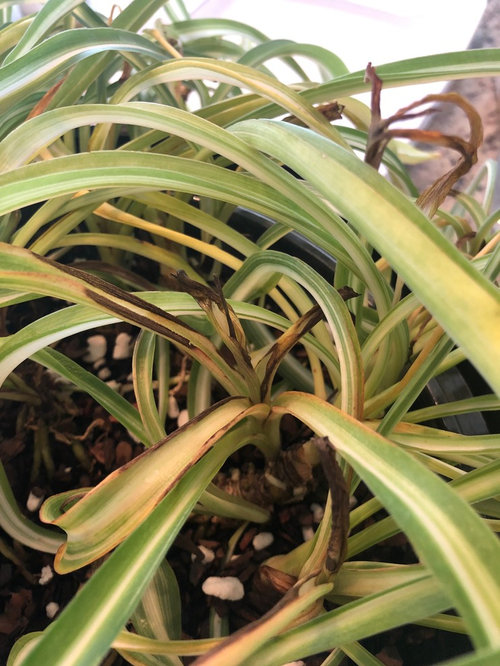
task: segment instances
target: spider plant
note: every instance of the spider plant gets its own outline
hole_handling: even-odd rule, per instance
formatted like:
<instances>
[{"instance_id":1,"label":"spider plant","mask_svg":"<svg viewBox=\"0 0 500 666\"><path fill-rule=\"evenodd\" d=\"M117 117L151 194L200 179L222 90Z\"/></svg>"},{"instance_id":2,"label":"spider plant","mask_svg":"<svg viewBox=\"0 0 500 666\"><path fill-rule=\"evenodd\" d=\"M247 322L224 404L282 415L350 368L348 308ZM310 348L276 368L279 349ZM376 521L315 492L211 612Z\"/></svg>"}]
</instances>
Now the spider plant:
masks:
<instances>
[{"instance_id":1,"label":"spider plant","mask_svg":"<svg viewBox=\"0 0 500 666\"><path fill-rule=\"evenodd\" d=\"M495 664L500 654L498 503L498 438L489 434L469 436L424 424L434 418L497 408L500 391L500 305L495 285L499 264L498 213L490 209L496 169L487 163L476 181L448 209L442 205L458 178L474 162L481 137L481 119L462 99L447 95L427 97L383 120L377 104L384 87L500 74L500 50L488 49L422 57L350 73L336 55L312 45L270 40L252 28L226 20L191 20L181 3L136 0L110 21L79 1L48 0L38 14L3 26L0 32L0 286L3 311L46 295L58 301L48 314L0 338L1 397L37 405L43 397L23 379L18 369L28 358L94 399L143 446L143 453L91 488L77 488L44 501L39 526L22 515L2 468L0 524L15 541L55 556L55 570L64 574L98 561L91 578L45 631L20 638L8 664L98 665L111 647L131 664L182 664L184 657L197 656L196 664L279 664L325 652L324 664L340 664L346 655L359 664L380 663L359 641L410 622L468 634L474 650L453 664ZM312 539L263 562L255 581L282 598L258 619L232 634L212 610L211 632L203 638L182 638L180 617L183 598L168 558L170 546L196 513L233 519L235 527L268 522L275 502L293 502L293 487L280 472L287 465L325 479L324 514ZM64 339L120 322L136 326L130 401L60 349ZM467 359L492 387L489 394L420 409L412 407L428 381ZM456 168L423 193L417 192L403 163L413 149L399 139L427 139L459 150ZM212 481L242 446L254 446L264 458L265 503L235 496ZM471 137L424 136L421 131L392 129L393 121L415 117L430 101L458 104L470 119ZM292 254L273 247L292 231L336 260L333 283ZM417 553L418 565L361 560L370 547L401 531ZM267 231L254 237L228 223L238 206L273 219ZM188 423L173 429L167 406L173 388L187 382ZM289 414L306 426L303 441L289 449L281 422ZM285 86L273 73L271 60L277 57L290 68L297 83ZM349 512L349 501L363 482L372 495ZM165 4L165 22L143 30L144 23ZM318 73L310 79L296 57L311 59ZM187 373L170 365L174 351L187 359ZM148 260L148 281L134 269L137 256ZM73 261L75 249L95 251L92 261ZM372 90L371 109L353 96Z\"/></svg>"}]
</instances>

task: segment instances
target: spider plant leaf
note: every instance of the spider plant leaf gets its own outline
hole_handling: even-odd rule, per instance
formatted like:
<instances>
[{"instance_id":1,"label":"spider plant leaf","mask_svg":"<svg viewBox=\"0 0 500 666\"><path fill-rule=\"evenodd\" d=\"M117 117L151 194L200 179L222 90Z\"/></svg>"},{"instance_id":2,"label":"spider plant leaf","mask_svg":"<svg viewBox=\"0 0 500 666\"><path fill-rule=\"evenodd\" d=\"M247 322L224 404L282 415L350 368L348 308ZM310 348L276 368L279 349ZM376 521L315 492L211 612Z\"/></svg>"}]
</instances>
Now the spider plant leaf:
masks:
<instances>
[{"instance_id":1,"label":"spider plant leaf","mask_svg":"<svg viewBox=\"0 0 500 666\"><path fill-rule=\"evenodd\" d=\"M445 610L449 602L442 590L435 582L434 578L422 578L400 585L352 602L280 634L261 646L255 645L255 650L245 664L256 663L265 666L284 663L331 649L389 629L402 623L413 622L420 618Z\"/></svg>"},{"instance_id":2,"label":"spider plant leaf","mask_svg":"<svg viewBox=\"0 0 500 666\"><path fill-rule=\"evenodd\" d=\"M8 53L20 40L33 20L33 16L24 16L17 20L2 26L0 36L0 56L4 58L6 53ZM14 2L10 4L18 4Z\"/></svg>"},{"instance_id":3,"label":"spider plant leaf","mask_svg":"<svg viewBox=\"0 0 500 666\"><path fill-rule=\"evenodd\" d=\"M479 468L451 480L449 485L466 501L477 506L473 507L478 511L485 509L485 514L498 517L499 512L498 504L495 500L493 504L487 501L500 493L500 482L498 474L498 459L488 463L484 464ZM400 531L394 519L390 516L377 522L350 536L348 541L349 555L353 556L365 550L375 544L394 535ZM351 526L357 525L363 518L364 508L369 502L354 511L359 513L351 512ZM381 507L378 500L370 500L377 505L369 515Z\"/></svg>"},{"instance_id":4,"label":"spider plant leaf","mask_svg":"<svg viewBox=\"0 0 500 666\"><path fill-rule=\"evenodd\" d=\"M180 80L212 79L234 85L240 85L269 99L283 108L309 126L347 148L347 145L336 129L313 107L305 102L297 92L279 81L252 68L239 64L207 58L184 58L176 60L172 60L157 67L153 66L136 74L123 84L112 98L111 103L127 102L144 90L154 85Z\"/></svg>"},{"instance_id":5,"label":"spider plant leaf","mask_svg":"<svg viewBox=\"0 0 500 666\"><path fill-rule=\"evenodd\" d=\"M2 199L0 214L62 194L72 194L83 189L109 186L153 191L165 189L198 193L208 197L213 197L250 208L279 220L296 220L298 210L288 200L274 189L246 175L229 171L223 168L178 157L121 151L105 152L88 153L61 157L50 162L41 162L16 169L0 176L0 192Z\"/></svg>"},{"instance_id":6,"label":"spider plant leaf","mask_svg":"<svg viewBox=\"0 0 500 666\"><path fill-rule=\"evenodd\" d=\"M105 51L94 55L89 59L77 63L67 75L49 103L49 108L56 108L62 106L73 105L81 96L86 94L96 81L100 78L112 75L113 71L121 67L121 63L115 52ZM141 0L133 0L119 12L112 22L112 28L84 2L73 10L74 15L81 23L89 28L106 28L114 30L119 28L133 33L141 28L165 3L160 0L149 0L145 2ZM140 53L136 55L130 51L124 56L137 70L141 69L146 65ZM175 99L165 89L158 93L168 104L175 104ZM169 56L163 51L163 59Z\"/></svg>"},{"instance_id":7,"label":"spider plant leaf","mask_svg":"<svg viewBox=\"0 0 500 666\"><path fill-rule=\"evenodd\" d=\"M378 66L377 73L382 80L384 88L388 88L419 83L438 81L446 81L484 76L498 76L500 72L499 48L487 48L436 54L396 61ZM327 102L339 97L357 94L370 91L370 83L365 80L366 69L347 74L313 88L304 91L300 94L311 103Z\"/></svg>"},{"instance_id":8,"label":"spider plant leaf","mask_svg":"<svg viewBox=\"0 0 500 666\"><path fill-rule=\"evenodd\" d=\"M302 337L307 332L313 328L322 319L323 315L320 306L315 306L294 322L286 332L281 335L263 357L259 360L256 370L258 374L261 367L262 367L261 373L263 376L261 387L261 392L262 400L265 401L269 399L273 380L279 365L283 358Z\"/></svg>"},{"instance_id":9,"label":"spider plant leaf","mask_svg":"<svg viewBox=\"0 0 500 666\"><path fill-rule=\"evenodd\" d=\"M493 434L479 435L463 435L452 432L429 427L417 424L409 424L403 422L396 425L391 433L390 438L410 450L417 450L432 455L452 460L465 454L473 454L496 455L500 450L500 443L498 435Z\"/></svg>"},{"instance_id":10,"label":"spider plant leaf","mask_svg":"<svg viewBox=\"0 0 500 666\"><path fill-rule=\"evenodd\" d=\"M312 395L289 392L281 395L275 402L275 409L295 415L320 436L329 437L339 454L346 459L384 505L408 536L422 560L439 581L464 619L476 647L499 646L500 611L497 601L500 588L500 574L495 564L500 554L500 548L493 534L482 522L473 509L442 481L404 451L362 424Z\"/></svg>"},{"instance_id":11,"label":"spider plant leaf","mask_svg":"<svg viewBox=\"0 0 500 666\"><path fill-rule=\"evenodd\" d=\"M226 132L192 115L167 107L158 110L158 105L139 103L129 103L107 108L102 105L90 105L97 117L118 120L135 124L151 124L179 134L223 154L246 168L264 182L277 188L285 197L267 196L261 186L252 180L252 190L256 196L248 199L248 182L241 188L224 188L224 193L215 193L212 188L210 195L225 198L236 203L246 205L287 223L330 252L353 271L360 272L373 294L378 309L383 313L389 308L389 297L387 287L363 246L342 220L338 220L306 190L297 185L297 181L274 164ZM18 164L20 158L26 159L36 151L36 146L41 146L54 139L61 131L88 122L88 113L91 109L87 105L84 111L76 109L59 109L55 112L48 112L30 120L7 137L0 147L0 153L8 166ZM26 244L28 238L33 235L35 228L28 223L18 234L15 244ZM55 243L49 241L50 229L36 244L37 251L44 253ZM207 193L208 173L205 173L193 190ZM233 181L236 174L220 173L214 187L218 190L227 178ZM136 171L140 164L154 156L134 154ZM186 162L185 166L192 177L198 167L198 163ZM168 202L163 194L163 199L154 205L165 206ZM156 202L161 195L145 195ZM400 339L398 345L406 350L406 344ZM272 205L263 208L264 198ZM176 163L177 173L182 168L181 163ZM69 237L64 243L77 241ZM129 158L116 155L121 161ZM397 358L393 350L391 358ZM4 180L10 181L7 173ZM83 169L80 163L78 173ZM66 170L72 167L67 163ZM61 234L56 234L58 241ZM276 208L278 201L281 206Z\"/></svg>"},{"instance_id":12,"label":"spider plant leaf","mask_svg":"<svg viewBox=\"0 0 500 666\"><path fill-rule=\"evenodd\" d=\"M253 297L254 292L264 280L278 271L292 278L309 291L320 306L323 313L328 322L335 341L341 368L341 392L342 408L349 413L356 415L361 413L363 401L363 370L358 340L350 314L340 293L306 264L294 257L270 250L255 254L248 258L242 268L227 281L226 292L236 299L246 300Z\"/></svg>"},{"instance_id":13,"label":"spider plant leaf","mask_svg":"<svg viewBox=\"0 0 500 666\"><path fill-rule=\"evenodd\" d=\"M292 177L270 161L257 161L242 141L231 148L227 135L223 134L224 154L250 170L259 180L251 179L244 175L195 161L163 155L118 151L111 155L102 152L62 157L47 164L41 163L18 169L0 176L0 199L5 207L0 207L0 214L43 199L92 187L127 185L139 189L169 189L193 192L244 206L271 217L302 233L308 238L328 251L363 279L372 293L378 310L383 316L390 307L390 293L386 284L358 237L344 222ZM196 135L203 145L208 145L209 131L212 140L222 138L214 132L218 129L205 125ZM184 134L187 122L194 130L195 124L184 114ZM139 113L144 114L146 109L141 108ZM25 187L28 179L31 188ZM22 188L17 184L22 179ZM406 346L400 341L401 348Z\"/></svg>"},{"instance_id":14,"label":"spider plant leaf","mask_svg":"<svg viewBox=\"0 0 500 666\"><path fill-rule=\"evenodd\" d=\"M176 270L183 270L193 277L198 277L197 274L186 260L176 252L167 250L152 243L132 237L127 237L122 234L102 233L75 233L67 235L55 242L48 249L43 237L36 241L30 249L37 254L45 253L57 247L82 247L86 245L94 247L107 247L120 249L151 259L167 269Z\"/></svg>"},{"instance_id":15,"label":"spider plant leaf","mask_svg":"<svg viewBox=\"0 0 500 666\"><path fill-rule=\"evenodd\" d=\"M82 0L48 0L37 13L24 34L17 44L9 53L3 61L4 66L17 59L26 53L32 48L51 30L58 20L70 12L82 2Z\"/></svg>"},{"instance_id":16,"label":"spider plant leaf","mask_svg":"<svg viewBox=\"0 0 500 666\"><path fill-rule=\"evenodd\" d=\"M500 298L496 289L432 224L418 208L374 170L346 151L306 129L272 121L249 121L233 126L232 131L253 145L285 162L313 184L388 261L455 342L461 346L495 391L500 395ZM425 257L425 271L422 266L422 257Z\"/></svg>"},{"instance_id":17,"label":"spider plant leaf","mask_svg":"<svg viewBox=\"0 0 500 666\"><path fill-rule=\"evenodd\" d=\"M342 645L342 652L352 661L356 664L363 666L383 666L383 662L373 655L358 642L354 642L347 645Z\"/></svg>"},{"instance_id":18,"label":"spider plant leaf","mask_svg":"<svg viewBox=\"0 0 500 666\"><path fill-rule=\"evenodd\" d=\"M336 575L334 589L327 596L332 602L341 604L354 599L364 597L406 584L416 580L422 580L431 576L428 570L422 565L400 565L381 562L359 561L346 561Z\"/></svg>"},{"instance_id":19,"label":"spider plant leaf","mask_svg":"<svg viewBox=\"0 0 500 666\"><path fill-rule=\"evenodd\" d=\"M227 666L231 664L248 662L260 645L272 638L291 624L300 616L306 612L332 588L332 584L315 585L307 581L298 583L271 610L258 620L234 633L222 643L209 652L196 660L200 666Z\"/></svg>"},{"instance_id":20,"label":"spider plant leaf","mask_svg":"<svg viewBox=\"0 0 500 666\"><path fill-rule=\"evenodd\" d=\"M266 409L263 405L251 407L246 399L239 398L229 398L193 420L156 445L111 474L73 506L53 522L67 532L68 538L56 555L55 566L59 572L68 572L98 558L113 548L131 533L151 512L161 500L179 481L186 472L227 432L242 419L253 414L258 417ZM48 519L42 506L40 514L42 520Z\"/></svg>"},{"instance_id":21,"label":"spider plant leaf","mask_svg":"<svg viewBox=\"0 0 500 666\"><path fill-rule=\"evenodd\" d=\"M145 591L130 620L139 635L160 640L181 639L181 601L178 583L175 574L166 559L159 566ZM170 666L181 666L180 658L163 656L158 658L158 663Z\"/></svg>"},{"instance_id":22,"label":"spider plant leaf","mask_svg":"<svg viewBox=\"0 0 500 666\"><path fill-rule=\"evenodd\" d=\"M118 315L122 321L128 321L176 342L187 353L211 368L217 378L230 393L244 395L246 388L244 380L222 358L215 347L209 340L176 317L169 314L139 298L89 274L36 255L27 250L10 246L6 244L0 244L0 251L5 257L0 280L7 279L9 273L21 285L35 291L60 298L66 298L71 301L89 304L112 315Z\"/></svg>"},{"instance_id":23,"label":"spider plant leaf","mask_svg":"<svg viewBox=\"0 0 500 666\"><path fill-rule=\"evenodd\" d=\"M418 622L420 618L424 618L446 609L448 601L442 591L433 578L425 578L404 584L350 603L275 638L272 645L268 644L254 655L255 663L271 666L276 663L282 663L331 649L364 637L388 630L403 623ZM484 653L498 653L498 648L485 648ZM478 650L478 655L484 650Z\"/></svg>"},{"instance_id":24,"label":"spider plant leaf","mask_svg":"<svg viewBox=\"0 0 500 666\"><path fill-rule=\"evenodd\" d=\"M167 655L190 656L196 656L204 653L218 645L222 642L223 638L212 638L172 641L158 641L146 638L125 630L121 631L113 642L113 647L118 650L136 650L142 653Z\"/></svg>"},{"instance_id":25,"label":"spider plant leaf","mask_svg":"<svg viewBox=\"0 0 500 666\"><path fill-rule=\"evenodd\" d=\"M272 58L282 58L287 62L287 56L305 56L317 64L323 75L323 80L328 80L348 73L347 68L340 58L328 50L315 45L298 43L290 40L268 40L243 53L238 59L238 63L256 68ZM220 84L212 97L213 102L223 99L232 88L227 84ZM299 76L304 80L308 79L303 71L298 71Z\"/></svg>"},{"instance_id":26,"label":"spider plant leaf","mask_svg":"<svg viewBox=\"0 0 500 666\"><path fill-rule=\"evenodd\" d=\"M260 384L251 362L245 333L242 325L231 306L227 303L219 284L213 289L188 278L184 273L180 272L176 274L174 283L177 288L188 293L197 301L211 323L225 347L225 352L231 355L230 362L248 382L248 394L254 401L258 402L260 397Z\"/></svg>"},{"instance_id":27,"label":"spider plant leaf","mask_svg":"<svg viewBox=\"0 0 500 666\"><path fill-rule=\"evenodd\" d=\"M37 631L28 633L19 638L14 645L8 657L7 666L20 666L24 663L24 659L29 652L33 649L43 635L43 631Z\"/></svg>"},{"instance_id":28,"label":"spider plant leaf","mask_svg":"<svg viewBox=\"0 0 500 666\"><path fill-rule=\"evenodd\" d=\"M264 43L259 45L247 51L239 61L240 63L254 67L273 58L282 58L289 56L300 55L311 59L323 68L328 74L328 80L344 75L349 73L348 69L339 57L327 49L316 45L304 43L300 43L290 40L269 40Z\"/></svg>"},{"instance_id":29,"label":"spider plant leaf","mask_svg":"<svg viewBox=\"0 0 500 666\"><path fill-rule=\"evenodd\" d=\"M267 523L270 519L270 511L236 495L232 495L212 483L201 497L197 507L197 511L211 515L229 518L256 523Z\"/></svg>"},{"instance_id":30,"label":"spider plant leaf","mask_svg":"<svg viewBox=\"0 0 500 666\"><path fill-rule=\"evenodd\" d=\"M263 32L246 23L230 19L218 18L193 18L183 21L174 21L171 26L173 34L178 38L183 39L188 35L193 36L219 36L225 34L235 34L246 37L255 43L267 42L268 38Z\"/></svg>"},{"instance_id":31,"label":"spider plant leaf","mask_svg":"<svg viewBox=\"0 0 500 666\"><path fill-rule=\"evenodd\" d=\"M228 456L235 450L251 441L255 427L248 421L221 439L218 446L212 448L198 464L191 468L142 523L103 563L92 577L78 592L70 603L38 639L28 655L23 657L22 666L37 666L48 662L53 666L67 666L68 662L80 666L99 666L113 641L130 617L159 565L188 517L200 495Z\"/></svg>"},{"instance_id":32,"label":"spider plant leaf","mask_svg":"<svg viewBox=\"0 0 500 666\"><path fill-rule=\"evenodd\" d=\"M103 381L57 350L48 347L32 354L32 359L73 383L79 391L84 391L91 396L140 441L149 446L155 443L159 438L150 438L138 412L127 400Z\"/></svg>"},{"instance_id":33,"label":"spider plant leaf","mask_svg":"<svg viewBox=\"0 0 500 666\"><path fill-rule=\"evenodd\" d=\"M27 93L39 89L45 84L54 82L57 76L79 61L101 51L114 50L131 51L144 54L156 60L165 60L165 52L142 36L114 28L77 28L53 35L18 59L0 68L0 110L4 111L21 100Z\"/></svg>"},{"instance_id":34,"label":"spider plant leaf","mask_svg":"<svg viewBox=\"0 0 500 666\"><path fill-rule=\"evenodd\" d=\"M408 411L404 417L405 422L418 423L455 415L471 413L478 411L500 411L500 400L493 394L486 394L459 400Z\"/></svg>"},{"instance_id":35,"label":"spider plant leaf","mask_svg":"<svg viewBox=\"0 0 500 666\"><path fill-rule=\"evenodd\" d=\"M141 416L144 427L147 431L149 436L149 440L153 442L158 442L166 437L166 431L163 423L161 423L157 407L155 401L152 383L154 357L156 336L149 331L142 330L139 335L134 346L132 362L132 368L134 391L138 409Z\"/></svg>"},{"instance_id":36,"label":"spider plant leaf","mask_svg":"<svg viewBox=\"0 0 500 666\"><path fill-rule=\"evenodd\" d=\"M9 481L2 463L0 461L0 525L5 532L20 543L34 549L44 552L51 553L55 553L60 546L64 542L64 537L55 530L44 528L27 519L22 513L13 494Z\"/></svg>"},{"instance_id":37,"label":"spider plant leaf","mask_svg":"<svg viewBox=\"0 0 500 666\"><path fill-rule=\"evenodd\" d=\"M229 19L217 18L206 18L196 19L190 18L189 20L181 21L174 21L169 27L178 38L185 44L186 54L194 40L206 38L211 39L217 44L221 43L221 37L224 35L230 35L228 41L233 41L235 34L246 41L249 40L257 45L264 45L270 42L267 36L253 27L241 22ZM307 76L295 59L284 54L284 60L298 76L307 81ZM203 55L208 55L209 52L205 51Z\"/></svg>"},{"instance_id":38,"label":"spider plant leaf","mask_svg":"<svg viewBox=\"0 0 500 666\"><path fill-rule=\"evenodd\" d=\"M54 350L44 348L70 335L97 327L116 323L120 318L100 312L89 306L77 305L49 314L0 341L0 384L24 360L42 351L41 363L61 374L91 393L112 414L117 413L117 418L124 418L123 424L148 446L155 442L146 442L147 437L136 411L129 405L130 410L114 400L112 396L117 394L108 387L100 391L102 382L95 377L93 382L86 372L69 359L64 359ZM144 300L179 316L190 317L193 326L204 331L204 320L200 319L200 308L190 296L177 292L141 292L137 294ZM285 332L290 324L289 320L264 308L251 304L232 301L232 306L238 316ZM302 342L328 366L336 363L329 350L323 347L314 337L306 333ZM5 277L0 271L0 282Z\"/></svg>"}]
</instances>

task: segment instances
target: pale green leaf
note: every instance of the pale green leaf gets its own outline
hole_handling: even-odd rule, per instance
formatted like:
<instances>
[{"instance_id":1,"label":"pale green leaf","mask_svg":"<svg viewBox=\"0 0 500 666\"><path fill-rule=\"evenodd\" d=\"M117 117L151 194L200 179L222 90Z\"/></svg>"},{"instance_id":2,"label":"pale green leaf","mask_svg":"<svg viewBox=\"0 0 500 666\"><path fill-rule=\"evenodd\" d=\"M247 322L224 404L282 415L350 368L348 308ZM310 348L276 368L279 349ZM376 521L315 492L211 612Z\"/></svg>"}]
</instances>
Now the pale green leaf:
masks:
<instances>
[{"instance_id":1,"label":"pale green leaf","mask_svg":"<svg viewBox=\"0 0 500 666\"><path fill-rule=\"evenodd\" d=\"M233 132L255 146L281 159L312 183L368 240L389 262L456 343L462 347L496 392L500 395L500 338L497 333L500 326L500 298L497 291L454 246L445 239L420 210L374 170L351 154L307 129L262 120L244 122L231 128ZM425 257L425 270L422 270L422 257Z\"/></svg>"},{"instance_id":2,"label":"pale green leaf","mask_svg":"<svg viewBox=\"0 0 500 666\"><path fill-rule=\"evenodd\" d=\"M299 393L285 393L276 400L276 407L293 414L320 435L329 437L331 443L350 464L384 505L408 536L420 557L444 587L465 621L476 645L480 647L499 645L500 610L497 601L500 588L500 573L494 564L500 556L500 548L494 536L469 506L441 480L401 449L353 419L313 396Z\"/></svg>"}]
</instances>

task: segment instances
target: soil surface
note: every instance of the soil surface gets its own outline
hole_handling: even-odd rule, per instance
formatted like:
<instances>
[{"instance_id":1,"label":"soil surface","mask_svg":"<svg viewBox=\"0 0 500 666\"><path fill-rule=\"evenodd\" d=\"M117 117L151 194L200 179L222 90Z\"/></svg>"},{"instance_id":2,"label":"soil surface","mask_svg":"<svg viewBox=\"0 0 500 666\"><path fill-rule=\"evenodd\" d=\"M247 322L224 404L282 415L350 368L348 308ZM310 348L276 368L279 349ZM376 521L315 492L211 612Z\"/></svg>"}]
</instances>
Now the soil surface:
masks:
<instances>
[{"instance_id":1,"label":"soil surface","mask_svg":"<svg viewBox=\"0 0 500 666\"><path fill-rule=\"evenodd\" d=\"M139 454L143 449L128 432L87 395L73 390L34 362L27 361L15 371L36 393L38 399L32 403L0 399L0 455L16 497L25 515L36 523L39 503L46 497L74 488L94 486L113 470ZM240 525L235 521L192 515L169 554L169 561L175 571L182 594L184 635L195 638L207 637L209 608L215 608L218 614L229 619L230 631L235 630L256 619L280 599L280 594L263 583L261 563L272 555L290 551L310 536L319 519L318 506L323 504L327 491L327 481L304 474L301 493L275 506L269 523L263 526L248 525L237 541L233 556L227 561L228 543ZM53 556L32 550L3 535L1 542L0 587L0 663L4 663L14 640L29 632L43 630L71 599L99 563L65 576L55 574L52 568ZM466 637L410 625L365 641L366 646L387 666L425 666L471 649ZM125 395L132 397L130 377L130 350L123 352L124 358L115 358L117 339L132 341L136 333L128 324L92 330L91 336L102 335L106 345L105 358L97 363L89 358L87 334L63 341L58 348L88 369L101 373ZM254 447L244 447L229 461L217 478L217 483L227 489L232 485L249 491L256 500L255 488L262 488L263 458ZM400 563L415 563L415 556L405 537L399 534L362 554L361 558ZM226 602L204 594L200 585L208 576L238 576L246 589L242 601ZM29 304L11 308L3 325L5 334L36 319L56 305L51 299L40 299ZM289 417L283 421L283 439L292 447L312 435ZM174 371L188 370L182 357L176 353L170 359ZM255 536L262 532L271 535L271 542L263 548L256 548ZM119 665L126 662L112 650L103 663ZM325 654L304 660L308 666L319 666ZM180 411L184 408L184 386L175 395ZM365 501L370 495L362 485L357 492L357 501ZM168 431L177 428L177 416L168 420ZM204 561L205 548L213 553L212 561ZM266 504L265 490L259 490L261 501ZM345 658L344 666L354 663Z\"/></svg>"}]
</instances>

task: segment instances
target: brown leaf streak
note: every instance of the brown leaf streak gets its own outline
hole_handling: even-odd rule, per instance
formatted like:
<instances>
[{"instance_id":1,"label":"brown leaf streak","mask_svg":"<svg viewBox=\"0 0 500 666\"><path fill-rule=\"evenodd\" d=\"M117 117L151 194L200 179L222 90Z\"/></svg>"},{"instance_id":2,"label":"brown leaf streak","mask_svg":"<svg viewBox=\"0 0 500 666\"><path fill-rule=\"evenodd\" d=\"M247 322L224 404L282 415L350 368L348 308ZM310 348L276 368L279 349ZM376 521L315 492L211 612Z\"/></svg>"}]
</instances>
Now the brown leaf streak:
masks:
<instances>
[{"instance_id":1,"label":"brown leaf streak","mask_svg":"<svg viewBox=\"0 0 500 666\"><path fill-rule=\"evenodd\" d=\"M366 67L365 76L365 81L370 83L372 87L371 98L371 118L365 155L365 162L378 170L382 159L382 155L389 140L384 137L384 132L387 126L386 122L381 118L380 99L381 99L382 81L378 76L370 61Z\"/></svg>"},{"instance_id":2,"label":"brown leaf streak","mask_svg":"<svg viewBox=\"0 0 500 666\"><path fill-rule=\"evenodd\" d=\"M215 284L215 289L201 284L189 278L184 271L180 271L174 275L178 288L191 295L205 312L226 345L225 353L230 356L229 362L234 366L238 359L243 367L253 372L250 358L246 346L246 340L244 332L236 315L225 299L221 285L216 277ZM223 330L213 313L214 305L224 314L227 330Z\"/></svg>"},{"instance_id":3,"label":"brown leaf streak","mask_svg":"<svg viewBox=\"0 0 500 666\"><path fill-rule=\"evenodd\" d=\"M89 298L98 305L105 308L107 311L117 315L124 320L131 322L154 332L183 346L188 349L192 349L193 345L188 339L176 333L169 328L160 324L154 320L138 313L117 302L91 290L85 289Z\"/></svg>"},{"instance_id":4,"label":"brown leaf streak","mask_svg":"<svg viewBox=\"0 0 500 666\"><path fill-rule=\"evenodd\" d=\"M267 354L268 360L265 374L261 389L261 399L264 401L270 389L271 383L278 366L283 358L305 333L309 332L323 317L323 313L318 304L316 305L303 315L284 333L277 339ZM338 292L344 301L360 295L349 286L339 287Z\"/></svg>"},{"instance_id":5,"label":"brown leaf streak","mask_svg":"<svg viewBox=\"0 0 500 666\"><path fill-rule=\"evenodd\" d=\"M267 395L273 378L279 364L283 358L300 339L303 335L313 328L323 317L323 313L319 305L316 305L294 322L290 328L277 339L267 354L268 358L265 375L261 388L261 394L263 402Z\"/></svg>"},{"instance_id":6,"label":"brown leaf streak","mask_svg":"<svg viewBox=\"0 0 500 666\"><path fill-rule=\"evenodd\" d=\"M327 479L332 499L332 529L327 552L326 567L333 575L339 570L346 556L347 550L347 539L349 528L349 492L341 469L336 459L335 449L327 437L316 437L313 441L318 450L323 470Z\"/></svg>"},{"instance_id":7,"label":"brown leaf streak","mask_svg":"<svg viewBox=\"0 0 500 666\"><path fill-rule=\"evenodd\" d=\"M30 119L39 115L45 111L48 105L58 90L65 80L67 76L65 76L44 94L42 98L36 104L28 115L26 119Z\"/></svg>"},{"instance_id":8,"label":"brown leaf streak","mask_svg":"<svg viewBox=\"0 0 500 666\"><path fill-rule=\"evenodd\" d=\"M195 330L175 316L171 315L158 307L97 277L75 268L55 262L45 257L39 256L39 260L93 287L93 289L84 287L85 296L108 311L136 324L153 331L184 346L188 349L192 349L193 345L190 340L153 319L139 313L132 309L127 308L127 304L131 305L177 326L182 328L188 334L197 334Z\"/></svg>"},{"instance_id":9,"label":"brown leaf streak","mask_svg":"<svg viewBox=\"0 0 500 666\"><path fill-rule=\"evenodd\" d=\"M222 311L224 312L227 324L230 337L236 338L236 335L233 323L227 302L223 294L222 288L220 280L218 276L216 276L214 281L216 287L215 292L217 293L221 306Z\"/></svg>"},{"instance_id":10,"label":"brown leaf streak","mask_svg":"<svg viewBox=\"0 0 500 666\"><path fill-rule=\"evenodd\" d=\"M344 108L344 106L335 101L315 106L317 111L323 115L326 120L330 121L341 119ZM290 115L283 118L283 122L286 122L300 126L306 127L306 123L301 120L294 115Z\"/></svg>"},{"instance_id":11,"label":"brown leaf streak","mask_svg":"<svg viewBox=\"0 0 500 666\"><path fill-rule=\"evenodd\" d=\"M462 97L456 93L431 94L398 110L395 114L384 120L380 112L380 100L382 84L370 62L367 67L365 79L371 83L372 87L371 109L372 113L365 156L365 162L378 170L385 149L392 138L406 138L417 141L443 146L457 151L461 157L453 168L438 179L417 198L417 205L431 218L459 179L468 172L477 161L477 151L483 140L482 120L474 107ZM423 115L436 112L435 108L413 112L414 109L433 102L442 102L454 104L466 114L470 128L470 135L468 140L452 135L447 135L440 132L420 129L405 130L400 128L388 129L393 122L413 119Z\"/></svg>"}]
</instances>

